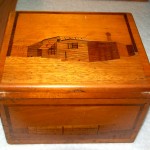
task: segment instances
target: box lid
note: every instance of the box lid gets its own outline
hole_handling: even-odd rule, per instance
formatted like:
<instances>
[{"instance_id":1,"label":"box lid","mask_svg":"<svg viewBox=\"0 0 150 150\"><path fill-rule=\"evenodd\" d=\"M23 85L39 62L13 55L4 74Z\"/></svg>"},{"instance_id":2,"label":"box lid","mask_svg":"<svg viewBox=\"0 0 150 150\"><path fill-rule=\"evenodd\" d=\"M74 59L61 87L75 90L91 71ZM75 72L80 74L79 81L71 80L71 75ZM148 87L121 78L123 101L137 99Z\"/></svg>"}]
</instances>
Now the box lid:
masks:
<instances>
[{"instance_id":1,"label":"box lid","mask_svg":"<svg viewBox=\"0 0 150 150\"><path fill-rule=\"evenodd\" d=\"M110 89L108 88L126 89L130 88L135 89L143 89L143 92L149 92L150 82L149 83L150 71L150 66L133 18L131 14L127 13L79 13L67 12L69 13L61 12L16 12L10 14L10 15L0 56L1 62L0 76L1 82L0 88L4 91L9 89L13 90L18 88L28 89L32 90L36 88L41 89L58 88L62 89L63 88L72 87L74 88L79 87L83 89L87 88L94 89ZM82 92L82 90L78 90L74 92Z\"/></svg>"}]
</instances>

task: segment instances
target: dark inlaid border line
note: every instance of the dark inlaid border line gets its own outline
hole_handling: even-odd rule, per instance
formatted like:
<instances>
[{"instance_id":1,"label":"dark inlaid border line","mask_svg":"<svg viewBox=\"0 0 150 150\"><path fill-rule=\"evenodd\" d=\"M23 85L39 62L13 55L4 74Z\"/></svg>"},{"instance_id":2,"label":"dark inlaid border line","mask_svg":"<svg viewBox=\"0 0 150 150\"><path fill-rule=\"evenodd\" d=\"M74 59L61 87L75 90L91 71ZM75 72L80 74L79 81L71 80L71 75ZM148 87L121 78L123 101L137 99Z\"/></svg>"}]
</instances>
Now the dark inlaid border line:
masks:
<instances>
[{"instance_id":1,"label":"dark inlaid border line","mask_svg":"<svg viewBox=\"0 0 150 150\"><path fill-rule=\"evenodd\" d=\"M10 134L11 138L14 138L14 136L12 124L10 115L9 110L9 106L8 108L5 104L4 106L5 114L6 115L7 125L9 127L7 127L9 131L9 136Z\"/></svg>"},{"instance_id":2,"label":"dark inlaid border line","mask_svg":"<svg viewBox=\"0 0 150 150\"><path fill-rule=\"evenodd\" d=\"M142 112L144 111L144 106L146 105L142 105L141 104L140 109L136 117L133 127L133 129L136 129L136 126L140 117Z\"/></svg>"},{"instance_id":3,"label":"dark inlaid border line","mask_svg":"<svg viewBox=\"0 0 150 150\"><path fill-rule=\"evenodd\" d=\"M19 12L16 12L15 18L13 26L11 35L8 48L7 55L8 56L12 55L11 54L13 43L15 33L17 24L18 16L19 16Z\"/></svg>"},{"instance_id":4,"label":"dark inlaid border line","mask_svg":"<svg viewBox=\"0 0 150 150\"><path fill-rule=\"evenodd\" d=\"M69 107L67 106L72 107L76 106L80 107L84 106L88 107L92 106L91 107L95 106L99 107L97 106L140 106L141 107L145 105L145 103L143 104L144 103L140 104L123 104L119 103L121 104L117 103L119 104L16 104L18 105L9 104L8 107L26 107L30 106L34 107L39 106L44 106L42 107L46 106L59 107L67 107L65 106ZM91 99L90 97L89 99Z\"/></svg>"},{"instance_id":5,"label":"dark inlaid border line","mask_svg":"<svg viewBox=\"0 0 150 150\"><path fill-rule=\"evenodd\" d=\"M81 12L79 11L75 12L71 11L73 12L69 11L17 11L17 13L22 14L74 14L89 15L102 15L100 14L105 15L124 15L127 13L125 12L87 12L89 11L85 12Z\"/></svg>"},{"instance_id":6,"label":"dark inlaid border line","mask_svg":"<svg viewBox=\"0 0 150 150\"><path fill-rule=\"evenodd\" d=\"M128 31L130 35L131 41L133 45L135 52L138 52L138 50L133 36L132 31L130 27L129 21L127 15L128 14L124 14L124 16L128 30Z\"/></svg>"}]
</instances>

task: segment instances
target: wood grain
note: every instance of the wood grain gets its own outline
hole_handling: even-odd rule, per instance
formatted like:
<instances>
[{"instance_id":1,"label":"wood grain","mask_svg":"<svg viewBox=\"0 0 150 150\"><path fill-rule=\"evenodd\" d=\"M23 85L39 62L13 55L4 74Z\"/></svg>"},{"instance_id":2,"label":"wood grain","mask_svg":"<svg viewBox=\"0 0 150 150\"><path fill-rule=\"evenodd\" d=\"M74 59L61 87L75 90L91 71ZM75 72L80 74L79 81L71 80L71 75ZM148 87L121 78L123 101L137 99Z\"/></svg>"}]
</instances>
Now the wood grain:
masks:
<instances>
[{"instance_id":1,"label":"wood grain","mask_svg":"<svg viewBox=\"0 0 150 150\"><path fill-rule=\"evenodd\" d=\"M14 10L15 10L17 2L17 0L0 0L0 50L1 52L1 48L4 34L8 19L9 13Z\"/></svg>"},{"instance_id":2,"label":"wood grain","mask_svg":"<svg viewBox=\"0 0 150 150\"><path fill-rule=\"evenodd\" d=\"M87 143L91 142L95 143L102 142L132 142L134 141L143 122L149 108L150 100L150 96L149 63L133 18L131 14L127 13L78 13L62 12L17 12L11 14L8 22L2 47L3 51L0 54L0 99L2 111L2 121L8 143L14 144L43 143Z\"/></svg>"},{"instance_id":3,"label":"wood grain","mask_svg":"<svg viewBox=\"0 0 150 150\"><path fill-rule=\"evenodd\" d=\"M32 103L29 104L27 100L20 100L18 105L18 101L14 101L8 100L6 104L2 108L2 119L6 133L6 137L9 143L13 144L18 143L57 143L74 143L78 142L82 143L93 142L95 143L100 142L132 142L136 135L148 109L148 104L145 105L146 101L142 100L138 100L128 99L128 102L125 100L96 99L90 100L85 99L75 102L77 100L70 100L62 99L60 102L55 99L43 99L39 100L39 103L33 103L31 98ZM27 114L31 114L30 116ZM125 122L129 122L128 124Z\"/></svg>"},{"instance_id":4,"label":"wood grain","mask_svg":"<svg viewBox=\"0 0 150 150\"><path fill-rule=\"evenodd\" d=\"M140 60L143 66L145 74L148 79L150 78L150 64L148 58L146 54L146 50L145 52L144 47L141 39L139 35L138 29L132 24L135 24L135 22L132 15L128 14L128 18L130 21L130 25L133 35L134 38L136 43L135 43L138 49L140 57Z\"/></svg>"},{"instance_id":5,"label":"wood grain","mask_svg":"<svg viewBox=\"0 0 150 150\"><path fill-rule=\"evenodd\" d=\"M7 22L10 11L16 10L15 9L17 1L18 0L0 0L0 51L1 49L1 48L3 37Z\"/></svg>"},{"instance_id":6,"label":"wood grain","mask_svg":"<svg viewBox=\"0 0 150 150\"><path fill-rule=\"evenodd\" d=\"M31 84L55 84L60 85L69 84L67 85L76 84L96 84L113 84L140 83L147 82L143 68L143 66L140 61L137 49L130 25L133 22L130 15L122 14L112 14L108 15L104 13L100 15L90 13L82 14L73 13L71 14L67 13L61 14L41 13L43 14L31 12L31 14L22 12L16 15L16 16L8 48L7 57L6 58L2 80L2 83L13 83L22 84L26 83ZM68 50L68 44L77 43L79 47ZM55 54L51 54L52 47L55 43ZM110 39L106 34L110 31ZM73 27L77 26L77 28Z\"/></svg>"}]
</instances>

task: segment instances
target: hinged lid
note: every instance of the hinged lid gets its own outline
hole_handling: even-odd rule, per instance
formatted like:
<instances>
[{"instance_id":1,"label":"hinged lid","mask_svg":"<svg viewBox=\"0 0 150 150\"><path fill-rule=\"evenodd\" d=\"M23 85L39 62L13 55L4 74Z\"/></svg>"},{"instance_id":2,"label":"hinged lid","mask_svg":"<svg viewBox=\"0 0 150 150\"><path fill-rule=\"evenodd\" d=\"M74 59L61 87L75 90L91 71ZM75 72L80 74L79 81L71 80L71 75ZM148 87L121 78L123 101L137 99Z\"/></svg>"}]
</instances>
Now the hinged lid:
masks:
<instances>
[{"instance_id":1,"label":"hinged lid","mask_svg":"<svg viewBox=\"0 0 150 150\"><path fill-rule=\"evenodd\" d=\"M123 87L135 89L149 89L149 79L150 75L149 64L141 41L133 19L132 15L128 13L87 13L43 12L18 12L14 13L11 13L6 31L0 58L1 60L1 71L0 69L1 88L4 92L7 89L17 89L17 87L25 89L30 87L30 90L38 89L61 88L61 89L69 87L87 89L85 88L101 89L104 87L118 88ZM149 90L145 90L142 92L149 92Z\"/></svg>"}]
</instances>

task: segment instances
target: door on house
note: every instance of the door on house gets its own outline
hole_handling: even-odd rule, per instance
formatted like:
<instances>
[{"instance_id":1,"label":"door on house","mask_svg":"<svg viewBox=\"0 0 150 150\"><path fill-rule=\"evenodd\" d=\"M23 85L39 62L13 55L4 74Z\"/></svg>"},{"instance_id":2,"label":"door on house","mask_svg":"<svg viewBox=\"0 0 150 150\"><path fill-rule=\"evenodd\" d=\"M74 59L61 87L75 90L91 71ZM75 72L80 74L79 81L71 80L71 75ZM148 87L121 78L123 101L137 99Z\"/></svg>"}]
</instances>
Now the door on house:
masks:
<instances>
[{"instance_id":1,"label":"door on house","mask_svg":"<svg viewBox=\"0 0 150 150\"><path fill-rule=\"evenodd\" d=\"M42 55L42 49L38 49L37 52L37 57L43 56Z\"/></svg>"}]
</instances>

